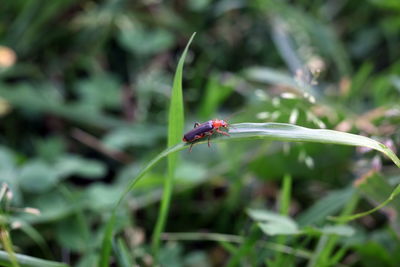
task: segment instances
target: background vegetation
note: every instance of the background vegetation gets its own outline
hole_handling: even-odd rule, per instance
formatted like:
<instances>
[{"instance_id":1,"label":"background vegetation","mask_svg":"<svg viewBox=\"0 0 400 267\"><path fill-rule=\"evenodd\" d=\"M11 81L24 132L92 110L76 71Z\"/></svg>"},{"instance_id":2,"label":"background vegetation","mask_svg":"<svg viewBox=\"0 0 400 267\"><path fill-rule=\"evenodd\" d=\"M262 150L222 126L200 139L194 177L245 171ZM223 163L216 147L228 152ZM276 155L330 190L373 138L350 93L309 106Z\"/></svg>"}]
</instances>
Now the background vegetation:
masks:
<instances>
[{"instance_id":1,"label":"background vegetation","mask_svg":"<svg viewBox=\"0 0 400 267\"><path fill-rule=\"evenodd\" d=\"M388 159L369 149L325 144L276 142L265 140L214 143L210 149L204 144L195 145L191 154L184 150L146 172L115 211L113 224L109 224L112 211L121 196L142 168L169 144L175 144L184 133L166 135L180 130L178 118L167 119L171 101L170 115L179 113L179 105L184 104L185 130L191 129L195 121L205 121L214 118L229 118L230 123L249 122L285 122L312 128L325 128L364 135L380 141L395 151L400 141L400 34L400 2L395 0L367 0L296 1L268 0L245 1L209 0L164 1L154 0L130 1L119 0L97 1L60 0L56 1L16 0L2 2L0 6L0 159L1 203L0 234L1 240L0 263L6 266L95 266L100 262L106 266L152 266L159 262L163 266L396 266L400 260L400 200L394 199L385 209L346 224L330 220L328 216L347 215L369 209L384 201L400 181L398 168ZM173 78L180 57L193 31L197 33L187 52L183 74L183 103L179 102L179 89L171 102ZM165 227L159 217L159 201L164 201ZM168 211L168 195L163 189L166 180L173 194ZM111 255L108 261L104 237L110 237ZM174 87L179 87L179 76Z\"/></svg>"}]
</instances>

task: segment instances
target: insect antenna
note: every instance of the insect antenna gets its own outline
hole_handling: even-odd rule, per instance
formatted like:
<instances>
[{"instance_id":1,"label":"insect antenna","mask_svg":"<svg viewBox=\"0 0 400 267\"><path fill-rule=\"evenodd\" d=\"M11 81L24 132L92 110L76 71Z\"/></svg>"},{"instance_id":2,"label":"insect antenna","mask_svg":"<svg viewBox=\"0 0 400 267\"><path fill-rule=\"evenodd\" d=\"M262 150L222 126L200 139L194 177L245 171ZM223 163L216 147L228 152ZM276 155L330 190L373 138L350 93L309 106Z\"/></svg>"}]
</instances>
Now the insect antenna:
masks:
<instances>
[{"instance_id":1,"label":"insect antenna","mask_svg":"<svg viewBox=\"0 0 400 267\"><path fill-rule=\"evenodd\" d=\"M224 119L224 121L228 122L232 117L237 115L245 111L243 110L245 109L240 109L242 110L239 110L235 112L230 114L229 116ZM236 128L232 126L228 123L228 126L232 128L236 129Z\"/></svg>"}]
</instances>

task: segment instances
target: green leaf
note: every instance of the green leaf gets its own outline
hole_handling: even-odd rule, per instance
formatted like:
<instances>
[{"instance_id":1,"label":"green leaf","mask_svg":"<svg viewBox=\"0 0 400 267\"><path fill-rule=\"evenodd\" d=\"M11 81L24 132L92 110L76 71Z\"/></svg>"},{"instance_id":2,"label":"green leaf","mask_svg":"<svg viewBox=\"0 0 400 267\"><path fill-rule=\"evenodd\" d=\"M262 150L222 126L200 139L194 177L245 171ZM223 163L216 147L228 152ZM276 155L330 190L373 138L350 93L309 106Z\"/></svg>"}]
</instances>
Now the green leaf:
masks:
<instances>
[{"instance_id":1,"label":"green leaf","mask_svg":"<svg viewBox=\"0 0 400 267\"><path fill-rule=\"evenodd\" d=\"M78 85L77 92L81 97L82 102L86 105L91 107L95 109L108 108L115 108L120 105L121 97L121 87L119 83L110 75L100 74L102 75L94 76L89 79L81 81Z\"/></svg>"},{"instance_id":2,"label":"green leaf","mask_svg":"<svg viewBox=\"0 0 400 267\"><path fill-rule=\"evenodd\" d=\"M140 124L134 123L136 125L119 127L107 134L102 140L105 146L112 149L124 149L130 146L144 146L148 147L153 146L156 141L161 137L165 135L165 127L157 125L144 124Z\"/></svg>"},{"instance_id":3,"label":"green leaf","mask_svg":"<svg viewBox=\"0 0 400 267\"><path fill-rule=\"evenodd\" d=\"M58 223L55 231L55 237L61 246L70 250L77 253L84 251L91 245L82 233L79 223L74 216L73 217L65 218Z\"/></svg>"},{"instance_id":4,"label":"green leaf","mask_svg":"<svg viewBox=\"0 0 400 267\"><path fill-rule=\"evenodd\" d=\"M268 235L290 235L297 234L301 233L296 222L290 218L276 213L265 210L250 209L247 212L250 217L254 220L258 222L258 226L260 227L262 231Z\"/></svg>"},{"instance_id":5,"label":"green leaf","mask_svg":"<svg viewBox=\"0 0 400 267\"><path fill-rule=\"evenodd\" d=\"M76 209L82 209L83 203L72 203L68 200L61 194L59 190L51 190L45 194L41 194L36 197L31 203L32 206L40 210L40 216L28 214L23 214L19 215L27 222L32 223L42 223L52 221L56 221L64 218L72 214Z\"/></svg>"},{"instance_id":6,"label":"green leaf","mask_svg":"<svg viewBox=\"0 0 400 267\"><path fill-rule=\"evenodd\" d=\"M6 171L12 170L15 168L16 156L14 152L9 149L5 147L1 146L0 149L0 170L8 170Z\"/></svg>"},{"instance_id":7,"label":"green leaf","mask_svg":"<svg viewBox=\"0 0 400 267\"><path fill-rule=\"evenodd\" d=\"M172 243L167 246L166 246L161 249L159 254L160 262L162 262L162 266L180 267L184 267L183 263L183 249L181 244L174 242L176 243Z\"/></svg>"},{"instance_id":8,"label":"green leaf","mask_svg":"<svg viewBox=\"0 0 400 267\"><path fill-rule=\"evenodd\" d=\"M132 21L128 20L124 20L121 26L124 27L120 32L118 39L121 44L127 49L135 54L147 56L156 53L167 50L172 45L174 40L173 35L169 31L159 28L152 29L146 28L141 25L137 22L133 23Z\"/></svg>"},{"instance_id":9,"label":"green leaf","mask_svg":"<svg viewBox=\"0 0 400 267\"><path fill-rule=\"evenodd\" d=\"M15 203L21 204L22 198L18 180L19 171L16 166L17 156L14 152L5 147L0 147L0 185L4 183L7 184L10 189L13 193L13 197L12 201Z\"/></svg>"},{"instance_id":10,"label":"green leaf","mask_svg":"<svg viewBox=\"0 0 400 267\"><path fill-rule=\"evenodd\" d=\"M104 165L98 161L86 159L78 156L67 155L66 156L60 157L57 161L55 165L55 169L57 173L60 177L67 177L71 175L77 175L81 176L85 178L100 178L104 175L106 170Z\"/></svg>"},{"instance_id":11,"label":"green leaf","mask_svg":"<svg viewBox=\"0 0 400 267\"><path fill-rule=\"evenodd\" d=\"M398 266L398 254L393 251L386 246L379 242L370 241L366 241L359 245L355 246L356 252L360 257L360 266L367 266L371 267L376 266Z\"/></svg>"},{"instance_id":12,"label":"green leaf","mask_svg":"<svg viewBox=\"0 0 400 267\"><path fill-rule=\"evenodd\" d=\"M273 84L278 84L291 87L299 92L303 92L304 89L299 87L301 86L296 81L290 74L270 68L266 67L249 67L243 71L243 75L248 79L252 81L260 83Z\"/></svg>"},{"instance_id":13,"label":"green leaf","mask_svg":"<svg viewBox=\"0 0 400 267\"><path fill-rule=\"evenodd\" d=\"M46 161L47 162L52 162L56 159L64 154L66 149L66 145L61 137L51 136L53 137L49 137L38 139L35 142L35 150L39 157Z\"/></svg>"},{"instance_id":14,"label":"green leaf","mask_svg":"<svg viewBox=\"0 0 400 267\"><path fill-rule=\"evenodd\" d=\"M42 193L48 190L54 186L58 182L57 174L52 167L41 161L35 160L37 161L31 161L24 165L18 177L19 183L22 189L28 192L37 193Z\"/></svg>"},{"instance_id":15,"label":"green leaf","mask_svg":"<svg viewBox=\"0 0 400 267\"><path fill-rule=\"evenodd\" d=\"M85 197L84 195L85 202L87 207L98 212L102 212L109 209L113 207L118 199L120 195L120 188L115 186L101 184L95 183L87 188L85 191Z\"/></svg>"},{"instance_id":16,"label":"green leaf","mask_svg":"<svg viewBox=\"0 0 400 267\"><path fill-rule=\"evenodd\" d=\"M300 225L304 225L315 224L325 220L327 216L332 215L339 211L351 198L351 197L355 192L354 188L350 187L341 190L333 191L326 196L321 199L304 212L298 217L298 221Z\"/></svg>"},{"instance_id":17,"label":"green leaf","mask_svg":"<svg viewBox=\"0 0 400 267\"><path fill-rule=\"evenodd\" d=\"M299 225L294 220L287 216L281 215L277 213L270 211L262 209L249 209L247 212L249 216L253 219L264 233L271 236L276 235L286 235L309 234L327 234L334 235L349 236L353 235L355 231L352 227L345 225L341 225L325 226L321 228L311 227L313 226L307 226L300 229Z\"/></svg>"},{"instance_id":18,"label":"green leaf","mask_svg":"<svg viewBox=\"0 0 400 267\"><path fill-rule=\"evenodd\" d=\"M90 125L95 125L100 128L114 127L123 125L123 122L113 117L100 112L91 104L89 105L82 101L77 101L65 103L56 90L48 84L44 83L37 87L29 84L21 84L12 86L0 83L0 95L9 102L14 108L24 110L34 114L45 113L49 113L78 122Z\"/></svg>"},{"instance_id":19,"label":"green leaf","mask_svg":"<svg viewBox=\"0 0 400 267\"><path fill-rule=\"evenodd\" d=\"M86 253L80 257L78 262L77 262L75 266L78 267L96 266L97 266L96 263L97 263L99 258L97 253L93 252L88 252L90 253Z\"/></svg>"}]
</instances>

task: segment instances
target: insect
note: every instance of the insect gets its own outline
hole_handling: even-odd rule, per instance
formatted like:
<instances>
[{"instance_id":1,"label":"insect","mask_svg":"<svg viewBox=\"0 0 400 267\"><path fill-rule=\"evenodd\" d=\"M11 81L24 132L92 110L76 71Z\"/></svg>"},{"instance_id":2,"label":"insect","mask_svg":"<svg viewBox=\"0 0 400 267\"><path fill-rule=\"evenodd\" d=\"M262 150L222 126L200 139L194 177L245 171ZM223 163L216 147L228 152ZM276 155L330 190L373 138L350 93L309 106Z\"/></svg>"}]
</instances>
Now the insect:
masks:
<instances>
[{"instance_id":1,"label":"insect","mask_svg":"<svg viewBox=\"0 0 400 267\"><path fill-rule=\"evenodd\" d=\"M191 151L195 141L204 137L208 136L208 145L210 148L210 139L212 135L216 132L227 136L231 136L226 132L223 131L219 128L223 128L228 129L229 125L226 121L217 119L213 120L210 120L206 122L200 124L196 122L194 125L194 129L191 130L185 134L184 133L183 140L184 142L191 143L189 150L190 153Z\"/></svg>"}]
</instances>

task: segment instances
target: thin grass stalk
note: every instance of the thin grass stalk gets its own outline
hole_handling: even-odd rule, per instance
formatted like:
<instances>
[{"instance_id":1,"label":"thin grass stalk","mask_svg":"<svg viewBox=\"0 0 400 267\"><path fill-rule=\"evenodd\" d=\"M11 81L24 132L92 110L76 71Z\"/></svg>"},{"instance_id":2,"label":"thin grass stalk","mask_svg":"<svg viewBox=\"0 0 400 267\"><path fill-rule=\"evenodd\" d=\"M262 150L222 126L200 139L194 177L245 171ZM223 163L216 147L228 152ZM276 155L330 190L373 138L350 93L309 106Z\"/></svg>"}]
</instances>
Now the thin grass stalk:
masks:
<instances>
[{"instance_id":1,"label":"thin grass stalk","mask_svg":"<svg viewBox=\"0 0 400 267\"><path fill-rule=\"evenodd\" d=\"M182 90L182 76L184 61L189 47L195 35L195 32L191 37L186 46L179 61L175 75L173 85L170 104L168 126L168 147L170 147L180 143L183 130L184 120L183 95ZM165 227L169 210L173 189L173 181L176 167L178 164L178 155L175 153L168 156L168 175L164 182L163 194L159 211L159 213L152 239L152 250L155 257L157 260L161 238L161 234Z\"/></svg>"}]
</instances>

